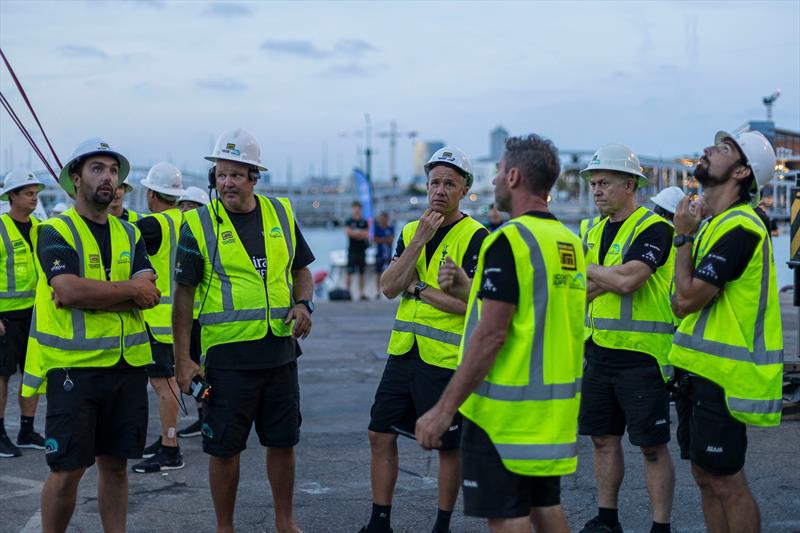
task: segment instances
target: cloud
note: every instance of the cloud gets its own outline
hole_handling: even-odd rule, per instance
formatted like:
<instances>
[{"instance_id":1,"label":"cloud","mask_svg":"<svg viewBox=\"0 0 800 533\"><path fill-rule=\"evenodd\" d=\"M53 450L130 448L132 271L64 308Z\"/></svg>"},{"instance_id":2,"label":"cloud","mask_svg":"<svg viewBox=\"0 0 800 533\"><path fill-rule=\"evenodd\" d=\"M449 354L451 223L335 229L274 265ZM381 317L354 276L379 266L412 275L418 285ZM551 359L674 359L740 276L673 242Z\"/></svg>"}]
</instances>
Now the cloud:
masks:
<instances>
[{"instance_id":1,"label":"cloud","mask_svg":"<svg viewBox=\"0 0 800 533\"><path fill-rule=\"evenodd\" d=\"M317 77L353 78L362 77L366 77L372 74L376 68L364 66L360 63L353 61L354 62L332 65L327 69L317 74Z\"/></svg>"},{"instance_id":2,"label":"cloud","mask_svg":"<svg viewBox=\"0 0 800 533\"><path fill-rule=\"evenodd\" d=\"M251 8L242 4L239 4L231 2L212 2L205 11L205 14L222 17L235 17L251 15L253 12Z\"/></svg>"},{"instance_id":3,"label":"cloud","mask_svg":"<svg viewBox=\"0 0 800 533\"><path fill-rule=\"evenodd\" d=\"M60 54L69 57L78 57L102 59L108 59L109 55L101 49L93 46L70 44L72 45L66 45L60 46L57 50Z\"/></svg>"},{"instance_id":4,"label":"cloud","mask_svg":"<svg viewBox=\"0 0 800 533\"><path fill-rule=\"evenodd\" d=\"M315 59L321 59L330 55L329 52L317 48L311 41L305 40L267 40L262 43L260 49L268 51L277 54L291 55Z\"/></svg>"},{"instance_id":5,"label":"cloud","mask_svg":"<svg viewBox=\"0 0 800 533\"><path fill-rule=\"evenodd\" d=\"M357 57L369 52L377 50L368 42L358 39L347 39L345 40L341 40L334 45L334 50L338 53L353 57Z\"/></svg>"},{"instance_id":6,"label":"cloud","mask_svg":"<svg viewBox=\"0 0 800 533\"><path fill-rule=\"evenodd\" d=\"M197 88L223 92L240 92L245 90L249 87L246 84L236 80L230 79L209 79L197 80L195 84Z\"/></svg>"},{"instance_id":7,"label":"cloud","mask_svg":"<svg viewBox=\"0 0 800 533\"><path fill-rule=\"evenodd\" d=\"M160 9L165 8L166 4L165 0L127 0L129 3L151 8Z\"/></svg>"}]
</instances>

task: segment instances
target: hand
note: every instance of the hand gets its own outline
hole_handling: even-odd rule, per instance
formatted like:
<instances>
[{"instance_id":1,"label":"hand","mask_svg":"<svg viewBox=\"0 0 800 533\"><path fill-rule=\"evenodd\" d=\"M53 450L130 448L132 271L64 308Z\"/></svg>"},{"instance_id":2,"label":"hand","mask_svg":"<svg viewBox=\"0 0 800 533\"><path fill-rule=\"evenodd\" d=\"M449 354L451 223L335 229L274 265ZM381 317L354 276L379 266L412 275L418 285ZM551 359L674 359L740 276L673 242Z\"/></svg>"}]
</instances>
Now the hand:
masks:
<instances>
[{"instance_id":1,"label":"hand","mask_svg":"<svg viewBox=\"0 0 800 533\"><path fill-rule=\"evenodd\" d=\"M292 332L292 336L296 339L300 338L305 339L310 332L312 325L310 314L308 310L304 304L296 304L289 312L285 320L285 324L290 324L294 319L295 323Z\"/></svg>"},{"instance_id":2,"label":"hand","mask_svg":"<svg viewBox=\"0 0 800 533\"><path fill-rule=\"evenodd\" d=\"M452 295L463 294L468 292L470 288L470 280L465 271L453 261L451 257L447 256L444 264L440 266L437 281L440 288L445 292Z\"/></svg>"},{"instance_id":3,"label":"hand","mask_svg":"<svg viewBox=\"0 0 800 533\"><path fill-rule=\"evenodd\" d=\"M6 332L6 330L5 323L0 318L0 336L4 336Z\"/></svg>"},{"instance_id":4,"label":"hand","mask_svg":"<svg viewBox=\"0 0 800 533\"><path fill-rule=\"evenodd\" d=\"M701 198L692 202L691 196L686 196L679 202L674 215L674 220L675 234L693 235L696 232L703 217L703 212L706 208L704 202Z\"/></svg>"},{"instance_id":5,"label":"hand","mask_svg":"<svg viewBox=\"0 0 800 533\"><path fill-rule=\"evenodd\" d=\"M406 289L406 292L411 293L409 294L413 295L416 289L416 285L420 282L419 273L415 270L411 281L409 285Z\"/></svg>"},{"instance_id":6,"label":"hand","mask_svg":"<svg viewBox=\"0 0 800 533\"><path fill-rule=\"evenodd\" d=\"M133 290L132 300L140 309L149 309L154 307L160 302L160 292L155 284L156 276L153 272L144 272L129 281Z\"/></svg>"},{"instance_id":7,"label":"hand","mask_svg":"<svg viewBox=\"0 0 800 533\"><path fill-rule=\"evenodd\" d=\"M440 226L444 219L443 215L429 208L427 208L419 220L419 223L413 239L418 239L425 243L429 242Z\"/></svg>"},{"instance_id":8,"label":"hand","mask_svg":"<svg viewBox=\"0 0 800 533\"><path fill-rule=\"evenodd\" d=\"M193 378L198 375L203 376L199 366L195 362L188 358L176 357L175 358L176 363L175 368L175 373L176 379L181 391L186 394L190 394L190 385Z\"/></svg>"},{"instance_id":9,"label":"hand","mask_svg":"<svg viewBox=\"0 0 800 533\"><path fill-rule=\"evenodd\" d=\"M449 428L453 419L453 414L445 412L437 404L418 419L416 423L415 436L418 443L422 448L428 450L438 448L442 445L441 437Z\"/></svg>"}]
</instances>

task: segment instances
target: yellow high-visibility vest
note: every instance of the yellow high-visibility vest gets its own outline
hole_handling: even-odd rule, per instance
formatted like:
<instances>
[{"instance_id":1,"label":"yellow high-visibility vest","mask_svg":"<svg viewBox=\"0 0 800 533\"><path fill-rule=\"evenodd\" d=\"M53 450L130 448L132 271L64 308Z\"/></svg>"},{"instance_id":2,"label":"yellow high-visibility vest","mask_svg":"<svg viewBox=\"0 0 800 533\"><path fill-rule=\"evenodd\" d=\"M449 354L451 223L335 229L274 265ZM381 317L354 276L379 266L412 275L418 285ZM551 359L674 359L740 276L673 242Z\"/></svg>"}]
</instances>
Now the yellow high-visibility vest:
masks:
<instances>
[{"instance_id":1,"label":"yellow high-visibility vest","mask_svg":"<svg viewBox=\"0 0 800 533\"><path fill-rule=\"evenodd\" d=\"M144 318L153 337L159 342L167 344L173 344L173 338L171 322L173 297L175 261L177 246L177 236L182 220L182 212L176 207L156 214L148 215L157 221L161 230L161 244L156 254L150 256L151 263L157 275L156 284L162 295L159 304L155 307L144 311Z\"/></svg>"},{"instance_id":2,"label":"yellow high-visibility vest","mask_svg":"<svg viewBox=\"0 0 800 533\"><path fill-rule=\"evenodd\" d=\"M7 213L0 216L0 241L3 245L0 249L0 313L33 308L37 276L33 252L20 232L10 215ZM31 216L32 227L36 226L39 222L35 217Z\"/></svg>"}]
</instances>

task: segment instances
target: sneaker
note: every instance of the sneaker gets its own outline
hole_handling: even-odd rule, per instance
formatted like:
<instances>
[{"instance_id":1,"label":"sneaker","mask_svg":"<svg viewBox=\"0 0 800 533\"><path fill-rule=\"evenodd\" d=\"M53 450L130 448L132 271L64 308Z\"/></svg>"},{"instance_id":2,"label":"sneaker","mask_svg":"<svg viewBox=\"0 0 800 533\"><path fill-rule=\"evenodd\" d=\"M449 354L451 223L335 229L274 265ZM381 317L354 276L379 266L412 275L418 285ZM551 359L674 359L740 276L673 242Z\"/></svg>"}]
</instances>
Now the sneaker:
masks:
<instances>
[{"instance_id":1,"label":"sneaker","mask_svg":"<svg viewBox=\"0 0 800 533\"><path fill-rule=\"evenodd\" d=\"M6 458L19 457L23 454L20 449L12 443L10 439L4 431L0 433L0 458Z\"/></svg>"},{"instance_id":2,"label":"sneaker","mask_svg":"<svg viewBox=\"0 0 800 533\"><path fill-rule=\"evenodd\" d=\"M142 456L144 459L148 459L154 456L160 451L161 447L161 437L158 437L157 440L150 445L144 448Z\"/></svg>"},{"instance_id":3,"label":"sneaker","mask_svg":"<svg viewBox=\"0 0 800 533\"><path fill-rule=\"evenodd\" d=\"M178 431L176 435L180 438L186 438L200 436L201 432L202 423L200 419L199 419L194 422L185 428Z\"/></svg>"},{"instance_id":4,"label":"sneaker","mask_svg":"<svg viewBox=\"0 0 800 533\"><path fill-rule=\"evenodd\" d=\"M168 470L176 470L184 467L184 463L180 451L178 447L176 453L169 453L165 452L164 448L160 448L158 452L151 457L133 466L131 471L138 473L150 473Z\"/></svg>"},{"instance_id":5,"label":"sneaker","mask_svg":"<svg viewBox=\"0 0 800 533\"><path fill-rule=\"evenodd\" d=\"M608 525L601 521L599 517L594 517L586 523L579 533L624 533L620 523L613 527L609 527Z\"/></svg>"},{"instance_id":6,"label":"sneaker","mask_svg":"<svg viewBox=\"0 0 800 533\"><path fill-rule=\"evenodd\" d=\"M29 448L43 450L45 449L45 439L38 433L33 430L26 434L18 433L16 445L20 448Z\"/></svg>"}]
</instances>

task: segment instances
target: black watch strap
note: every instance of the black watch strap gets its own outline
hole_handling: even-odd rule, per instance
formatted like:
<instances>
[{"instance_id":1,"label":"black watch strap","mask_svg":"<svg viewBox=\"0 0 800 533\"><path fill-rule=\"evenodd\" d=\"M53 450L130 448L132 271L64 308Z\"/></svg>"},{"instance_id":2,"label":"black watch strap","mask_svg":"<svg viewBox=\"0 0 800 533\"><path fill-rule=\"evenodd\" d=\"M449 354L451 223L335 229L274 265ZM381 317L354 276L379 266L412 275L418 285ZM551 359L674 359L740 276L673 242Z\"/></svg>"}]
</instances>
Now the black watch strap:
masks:
<instances>
[{"instance_id":1,"label":"black watch strap","mask_svg":"<svg viewBox=\"0 0 800 533\"><path fill-rule=\"evenodd\" d=\"M300 300L296 301L297 304L301 304L305 306L311 315L315 311L315 306L312 301L308 300Z\"/></svg>"}]
</instances>

